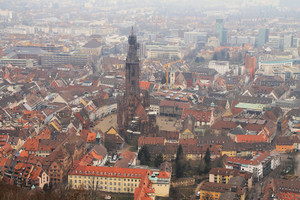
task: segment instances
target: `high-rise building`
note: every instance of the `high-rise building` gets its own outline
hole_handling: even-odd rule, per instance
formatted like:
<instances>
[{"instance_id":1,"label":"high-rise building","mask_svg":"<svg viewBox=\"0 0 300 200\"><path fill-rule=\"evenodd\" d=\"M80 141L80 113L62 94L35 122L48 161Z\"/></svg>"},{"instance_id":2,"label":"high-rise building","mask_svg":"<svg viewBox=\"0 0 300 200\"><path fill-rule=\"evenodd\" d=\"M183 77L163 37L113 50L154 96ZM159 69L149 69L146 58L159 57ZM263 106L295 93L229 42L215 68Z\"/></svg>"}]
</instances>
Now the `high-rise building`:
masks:
<instances>
[{"instance_id":1,"label":"high-rise building","mask_svg":"<svg viewBox=\"0 0 300 200\"><path fill-rule=\"evenodd\" d=\"M216 24L215 31L217 36L221 44L223 44L227 43L227 31L224 27L224 20L222 19L218 19L216 20Z\"/></svg>"},{"instance_id":2,"label":"high-rise building","mask_svg":"<svg viewBox=\"0 0 300 200\"><path fill-rule=\"evenodd\" d=\"M286 49L291 48L293 43L293 35L284 35L283 40L283 48Z\"/></svg>"},{"instance_id":3,"label":"high-rise building","mask_svg":"<svg viewBox=\"0 0 300 200\"><path fill-rule=\"evenodd\" d=\"M267 43L265 44L272 49L281 49L281 47L283 48L282 40L280 36L270 36Z\"/></svg>"},{"instance_id":4,"label":"high-rise building","mask_svg":"<svg viewBox=\"0 0 300 200\"><path fill-rule=\"evenodd\" d=\"M262 47L265 43L269 41L269 29L261 28L263 29L259 29L259 32L256 45L258 47Z\"/></svg>"},{"instance_id":5,"label":"high-rise building","mask_svg":"<svg viewBox=\"0 0 300 200\"><path fill-rule=\"evenodd\" d=\"M256 65L256 58L255 56L250 54L246 54L245 61L245 69L247 70L249 74L251 79L253 79L255 77Z\"/></svg>"}]
</instances>

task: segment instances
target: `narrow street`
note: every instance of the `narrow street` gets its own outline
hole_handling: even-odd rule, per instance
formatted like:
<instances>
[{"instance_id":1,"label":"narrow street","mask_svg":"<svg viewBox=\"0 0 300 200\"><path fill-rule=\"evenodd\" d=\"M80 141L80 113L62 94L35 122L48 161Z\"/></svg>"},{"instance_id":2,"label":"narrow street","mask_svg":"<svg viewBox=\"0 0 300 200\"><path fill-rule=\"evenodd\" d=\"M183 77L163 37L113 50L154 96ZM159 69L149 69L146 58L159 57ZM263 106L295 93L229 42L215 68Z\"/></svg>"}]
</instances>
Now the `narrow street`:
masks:
<instances>
[{"instance_id":1,"label":"narrow street","mask_svg":"<svg viewBox=\"0 0 300 200\"><path fill-rule=\"evenodd\" d=\"M208 179L204 179L206 180L201 181L197 186L195 190L195 192L191 199L192 200L196 200L196 196L198 192L199 191L201 186L206 182L208 182Z\"/></svg>"}]
</instances>

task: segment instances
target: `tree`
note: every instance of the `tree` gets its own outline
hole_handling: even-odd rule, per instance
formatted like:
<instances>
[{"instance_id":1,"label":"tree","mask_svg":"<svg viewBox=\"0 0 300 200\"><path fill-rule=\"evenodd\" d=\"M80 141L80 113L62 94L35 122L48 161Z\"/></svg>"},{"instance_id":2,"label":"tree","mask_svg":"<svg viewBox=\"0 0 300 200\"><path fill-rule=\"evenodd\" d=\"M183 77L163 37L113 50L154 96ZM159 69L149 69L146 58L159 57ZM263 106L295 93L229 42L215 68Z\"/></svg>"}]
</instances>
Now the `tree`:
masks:
<instances>
[{"instance_id":1,"label":"tree","mask_svg":"<svg viewBox=\"0 0 300 200\"><path fill-rule=\"evenodd\" d=\"M181 144L180 144L177 150L176 157L176 161L175 159L176 163L180 160L183 159L183 150Z\"/></svg>"},{"instance_id":2,"label":"tree","mask_svg":"<svg viewBox=\"0 0 300 200\"><path fill-rule=\"evenodd\" d=\"M138 154L138 159L140 160L140 164L145 165L147 165L149 163L150 159L150 154L147 146L145 144L141 149Z\"/></svg>"},{"instance_id":3,"label":"tree","mask_svg":"<svg viewBox=\"0 0 300 200\"><path fill-rule=\"evenodd\" d=\"M197 167L197 171L199 175L202 175L204 172L205 163L204 163L203 159L200 159L200 160Z\"/></svg>"},{"instance_id":4,"label":"tree","mask_svg":"<svg viewBox=\"0 0 300 200\"><path fill-rule=\"evenodd\" d=\"M183 150L181 145L180 144L177 150L176 158L175 163L176 161L176 169L175 173L177 178L179 178L183 177L185 168L185 161L183 153Z\"/></svg>"},{"instance_id":5,"label":"tree","mask_svg":"<svg viewBox=\"0 0 300 200\"><path fill-rule=\"evenodd\" d=\"M209 148L207 148L204 158L206 165L209 165L211 160L210 155L210 153Z\"/></svg>"},{"instance_id":6,"label":"tree","mask_svg":"<svg viewBox=\"0 0 300 200\"><path fill-rule=\"evenodd\" d=\"M207 148L204 158L205 164L204 172L207 173L209 172L210 168L210 161L211 161L209 148Z\"/></svg>"},{"instance_id":7,"label":"tree","mask_svg":"<svg viewBox=\"0 0 300 200\"><path fill-rule=\"evenodd\" d=\"M154 163L155 167L159 167L161 164L162 162L163 164L163 158L162 154L159 154L155 159Z\"/></svg>"},{"instance_id":8,"label":"tree","mask_svg":"<svg viewBox=\"0 0 300 200\"><path fill-rule=\"evenodd\" d=\"M180 178L183 177L184 174L185 162L183 159L181 161L180 159L177 163L176 161L176 170L175 172L176 178Z\"/></svg>"}]
</instances>

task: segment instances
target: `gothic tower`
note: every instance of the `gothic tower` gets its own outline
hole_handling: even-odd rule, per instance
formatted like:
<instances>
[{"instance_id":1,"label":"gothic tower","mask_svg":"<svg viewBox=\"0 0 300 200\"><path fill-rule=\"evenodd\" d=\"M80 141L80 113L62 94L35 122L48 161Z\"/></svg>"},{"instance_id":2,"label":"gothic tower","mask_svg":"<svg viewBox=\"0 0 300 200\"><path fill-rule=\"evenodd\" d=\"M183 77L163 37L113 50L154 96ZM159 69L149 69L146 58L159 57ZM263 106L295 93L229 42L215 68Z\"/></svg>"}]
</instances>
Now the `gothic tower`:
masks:
<instances>
[{"instance_id":1,"label":"gothic tower","mask_svg":"<svg viewBox=\"0 0 300 200\"><path fill-rule=\"evenodd\" d=\"M128 42L129 46L126 60L125 71L125 92L123 98L118 100L118 125L120 129L125 129L125 131L128 127L128 123L133 119L135 115L135 111L138 103L141 102L140 95L140 91L139 80L140 72L139 63L138 50L139 46L137 42L136 36L134 35L133 28L131 34L128 39Z\"/></svg>"},{"instance_id":2,"label":"gothic tower","mask_svg":"<svg viewBox=\"0 0 300 200\"><path fill-rule=\"evenodd\" d=\"M125 120L130 121L134 118L135 110L136 106L140 99L140 91L139 80L140 70L139 66L138 49L138 44L132 28L132 30L131 34L128 39L129 47L127 56L126 60L125 73L125 99L128 111L127 113L126 111L127 117L125 114Z\"/></svg>"},{"instance_id":3,"label":"gothic tower","mask_svg":"<svg viewBox=\"0 0 300 200\"><path fill-rule=\"evenodd\" d=\"M139 61L138 54L138 46L139 46L136 40L136 36L134 34L132 28L132 32L128 39L129 47L127 56L126 60L126 64L125 71L126 71L125 78L126 78L125 83L125 98L135 97L138 98L140 97L139 74L140 75Z\"/></svg>"}]
</instances>

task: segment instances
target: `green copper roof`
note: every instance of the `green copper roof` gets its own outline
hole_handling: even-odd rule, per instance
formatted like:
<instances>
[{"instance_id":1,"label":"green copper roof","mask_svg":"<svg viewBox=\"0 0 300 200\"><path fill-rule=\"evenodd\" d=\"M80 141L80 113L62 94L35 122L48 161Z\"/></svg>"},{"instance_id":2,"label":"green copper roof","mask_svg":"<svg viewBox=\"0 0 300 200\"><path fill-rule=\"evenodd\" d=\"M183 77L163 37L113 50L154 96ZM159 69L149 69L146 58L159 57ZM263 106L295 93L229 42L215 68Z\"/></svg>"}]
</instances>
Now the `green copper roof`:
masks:
<instances>
[{"instance_id":1,"label":"green copper roof","mask_svg":"<svg viewBox=\"0 0 300 200\"><path fill-rule=\"evenodd\" d=\"M234 107L239 108L253 110L257 110L262 111L265 105L264 104L260 104L244 103L239 103Z\"/></svg>"}]
</instances>

